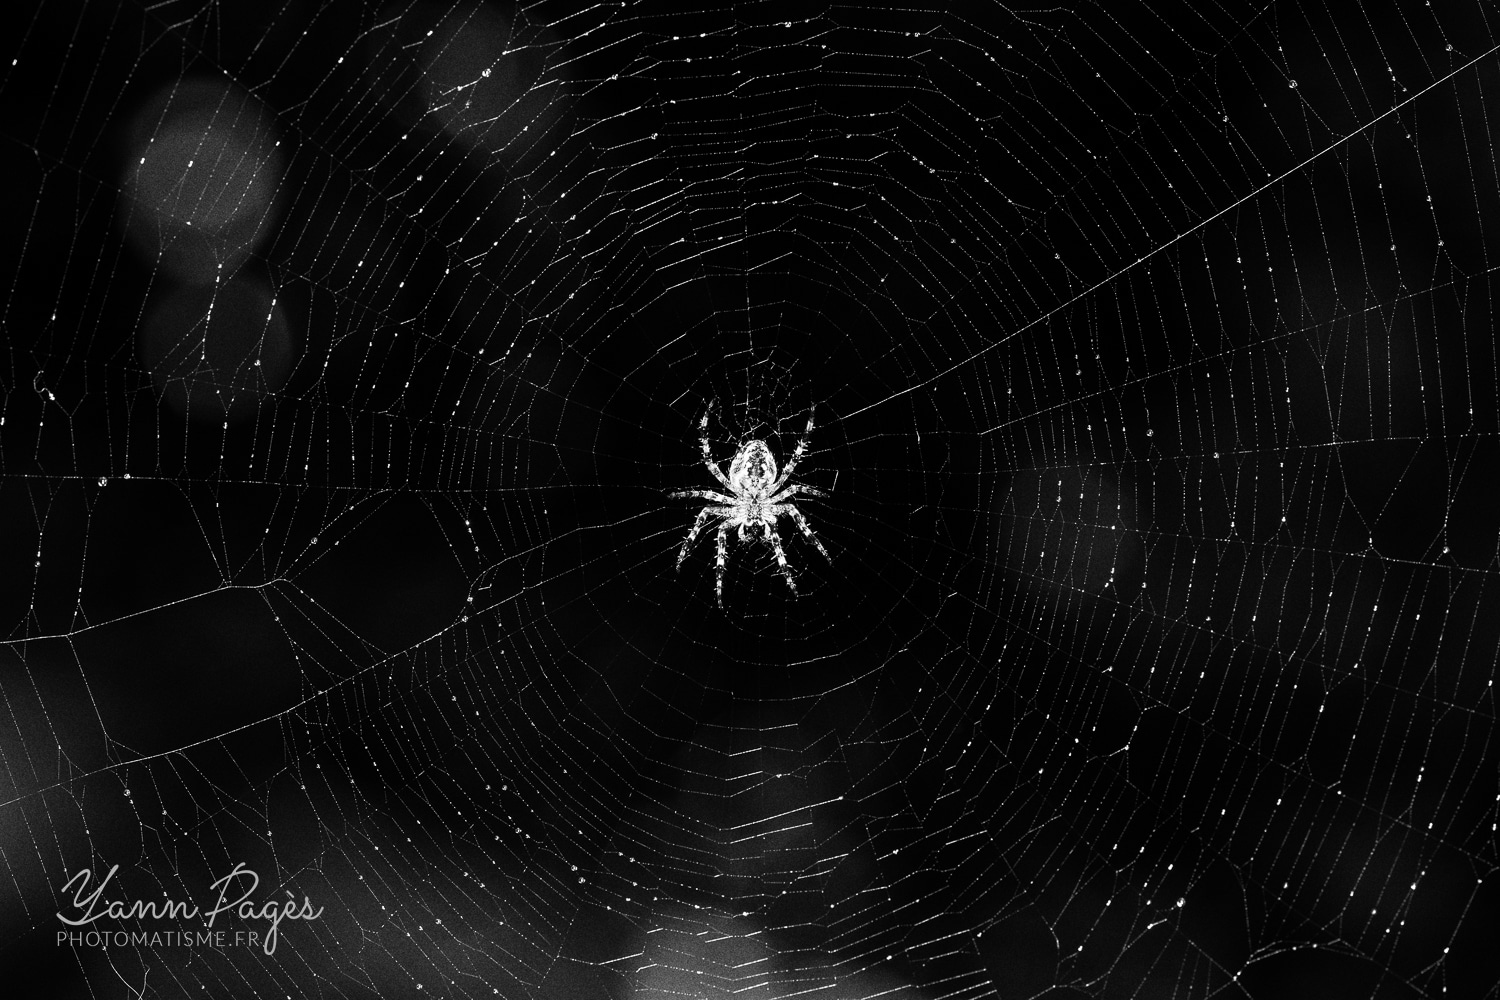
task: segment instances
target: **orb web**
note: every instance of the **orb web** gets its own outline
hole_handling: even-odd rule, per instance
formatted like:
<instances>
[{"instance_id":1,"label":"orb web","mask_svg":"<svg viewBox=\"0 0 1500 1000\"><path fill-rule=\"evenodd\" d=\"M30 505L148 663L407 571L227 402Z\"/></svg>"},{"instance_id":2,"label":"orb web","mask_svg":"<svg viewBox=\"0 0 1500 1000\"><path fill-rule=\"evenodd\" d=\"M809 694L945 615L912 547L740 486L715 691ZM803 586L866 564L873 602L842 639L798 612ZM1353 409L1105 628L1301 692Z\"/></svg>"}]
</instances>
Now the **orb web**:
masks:
<instances>
[{"instance_id":1,"label":"orb web","mask_svg":"<svg viewBox=\"0 0 1500 1000\"><path fill-rule=\"evenodd\" d=\"M11 60L0 72L11 160L0 382L0 706L0 976L82 993L388 996L1487 996L1500 981L1487 930L1496 923L1497 419L1490 223L1497 218L1495 22L1484 4L1040 9L436 2L116 5L92 1L11 13ZM830 558L784 521L794 596L767 544L732 542L719 608L710 537L674 566L697 507L668 494L712 487L699 437L719 463L757 439L783 464L817 414L796 478L828 494L798 501ZM70 878L114 872L100 900L212 902L235 866L257 873L253 902L305 900L320 913L279 923L229 912L206 941L204 916L88 914Z\"/></svg>"}]
</instances>

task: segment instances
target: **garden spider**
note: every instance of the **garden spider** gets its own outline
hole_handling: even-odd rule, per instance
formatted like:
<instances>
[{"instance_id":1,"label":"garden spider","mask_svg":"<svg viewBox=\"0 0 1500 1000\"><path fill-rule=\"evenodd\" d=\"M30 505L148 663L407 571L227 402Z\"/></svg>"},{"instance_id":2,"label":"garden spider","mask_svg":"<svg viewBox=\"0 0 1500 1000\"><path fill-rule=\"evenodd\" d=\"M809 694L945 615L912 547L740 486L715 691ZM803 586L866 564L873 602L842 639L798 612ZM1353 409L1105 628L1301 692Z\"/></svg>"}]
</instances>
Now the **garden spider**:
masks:
<instances>
[{"instance_id":1,"label":"garden spider","mask_svg":"<svg viewBox=\"0 0 1500 1000\"><path fill-rule=\"evenodd\" d=\"M715 588L717 604L723 608L723 587L729 531L735 527L742 542L751 541L753 531L758 527L774 552L781 574L794 594L797 589L775 524L781 515L788 516L826 559L832 560L802 514L789 498L796 494L824 497L827 493L804 484L786 484L805 451L814 424L812 411L802 438L779 475L776 461L766 442L757 438L743 443L732 458L727 476L713 461L706 427L714 405L711 401L700 422L700 441L703 461L709 471L728 491L692 490L672 492L674 498L698 497L716 502L701 509L678 553L676 567L679 571L697 537L711 517L723 518L718 527Z\"/></svg>"}]
</instances>

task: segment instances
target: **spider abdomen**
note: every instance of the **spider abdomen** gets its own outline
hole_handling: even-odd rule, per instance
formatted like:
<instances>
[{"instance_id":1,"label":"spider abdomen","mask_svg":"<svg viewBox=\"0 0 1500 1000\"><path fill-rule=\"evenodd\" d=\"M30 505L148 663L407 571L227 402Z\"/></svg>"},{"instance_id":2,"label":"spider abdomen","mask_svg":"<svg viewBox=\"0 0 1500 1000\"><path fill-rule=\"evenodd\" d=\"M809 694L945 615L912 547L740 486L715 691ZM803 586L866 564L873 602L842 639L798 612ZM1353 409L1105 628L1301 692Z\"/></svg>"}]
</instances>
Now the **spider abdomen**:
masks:
<instances>
[{"instance_id":1,"label":"spider abdomen","mask_svg":"<svg viewBox=\"0 0 1500 1000\"><path fill-rule=\"evenodd\" d=\"M760 494L776 479L777 465L768 445L762 440L752 440L743 445L732 460L729 475L730 483L737 492L743 494Z\"/></svg>"}]
</instances>

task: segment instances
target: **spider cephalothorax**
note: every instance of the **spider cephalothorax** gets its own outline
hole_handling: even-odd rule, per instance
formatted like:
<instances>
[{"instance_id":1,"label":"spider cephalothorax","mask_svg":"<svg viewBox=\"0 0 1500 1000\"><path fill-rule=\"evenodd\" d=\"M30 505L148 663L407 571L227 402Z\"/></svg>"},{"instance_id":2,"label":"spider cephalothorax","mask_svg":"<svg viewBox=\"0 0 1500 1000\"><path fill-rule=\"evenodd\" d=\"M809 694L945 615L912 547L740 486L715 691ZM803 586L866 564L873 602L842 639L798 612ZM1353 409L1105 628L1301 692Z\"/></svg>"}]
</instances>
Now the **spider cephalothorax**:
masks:
<instances>
[{"instance_id":1,"label":"spider cephalothorax","mask_svg":"<svg viewBox=\"0 0 1500 1000\"><path fill-rule=\"evenodd\" d=\"M831 559L802 514L788 498L798 494L824 497L828 494L804 484L786 484L805 451L813 425L812 412L802 439L779 474L774 456L765 441L754 438L742 444L731 460L727 476L713 461L707 431L712 402L700 422L700 441L703 461L709 471L728 491L694 490L673 492L672 496L705 498L716 502L701 509L678 554L677 566L679 570L694 542L711 517L723 518L717 530L716 579L716 601L722 606L728 535L730 529L737 529L740 541L750 541L757 528L772 547L780 572L795 594L796 587L776 526L779 516L787 515L826 558Z\"/></svg>"}]
</instances>

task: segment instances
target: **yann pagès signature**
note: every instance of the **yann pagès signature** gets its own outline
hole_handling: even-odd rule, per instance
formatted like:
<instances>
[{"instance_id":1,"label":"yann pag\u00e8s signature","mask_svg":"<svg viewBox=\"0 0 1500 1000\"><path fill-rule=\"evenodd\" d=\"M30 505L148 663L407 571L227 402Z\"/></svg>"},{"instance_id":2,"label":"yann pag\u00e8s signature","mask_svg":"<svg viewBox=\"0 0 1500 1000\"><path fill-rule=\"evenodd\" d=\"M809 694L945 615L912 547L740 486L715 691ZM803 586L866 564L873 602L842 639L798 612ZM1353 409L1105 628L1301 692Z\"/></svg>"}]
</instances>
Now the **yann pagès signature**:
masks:
<instances>
[{"instance_id":1,"label":"yann pag\u00e8s signature","mask_svg":"<svg viewBox=\"0 0 1500 1000\"><path fill-rule=\"evenodd\" d=\"M251 900L260 883L259 875L240 861L231 872L209 885L218 894L212 906L205 910L193 902L176 900L106 899L103 894L120 866L116 865L90 890L93 872L86 868L77 872L61 888L65 896L71 891L72 915L57 912L58 920L70 927L90 927L100 919L202 921L211 931L220 915L228 914L243 921L258 921L266 925L261 945L265 954L272 955L279 940L279 928L283 921L316 920L324 911L322 907L315 908L306 895L299 904L287 891L288 900L267 899L257 903Z\"/></svg>"}]
</instances>

